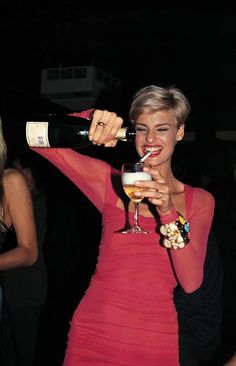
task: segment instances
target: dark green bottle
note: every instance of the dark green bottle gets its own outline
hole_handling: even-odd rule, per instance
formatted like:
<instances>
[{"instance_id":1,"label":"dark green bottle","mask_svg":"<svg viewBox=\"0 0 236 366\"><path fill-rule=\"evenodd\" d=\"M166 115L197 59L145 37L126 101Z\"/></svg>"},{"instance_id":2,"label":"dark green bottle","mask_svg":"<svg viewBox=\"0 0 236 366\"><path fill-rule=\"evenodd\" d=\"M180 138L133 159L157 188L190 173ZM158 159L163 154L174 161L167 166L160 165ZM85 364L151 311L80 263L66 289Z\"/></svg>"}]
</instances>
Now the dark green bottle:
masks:
<instances>
[{"instance_id":1,"label":"dark green bottle","mask_svg":"<svg viewBox=\"0 0 236 366\"><path fill-rule=\"evenodd\" d=\"M30 147L55 147L80 148L85 147L91 144L88 138L88 133L90 125L90 120L80 117L65 115L46 114L44 115L35 116L26 122L26 138L27 142ZM132 127L121 127L118 132L116 138L123 141L133 141L135 137L135 129Z\"/></svg>"}]
</instances>

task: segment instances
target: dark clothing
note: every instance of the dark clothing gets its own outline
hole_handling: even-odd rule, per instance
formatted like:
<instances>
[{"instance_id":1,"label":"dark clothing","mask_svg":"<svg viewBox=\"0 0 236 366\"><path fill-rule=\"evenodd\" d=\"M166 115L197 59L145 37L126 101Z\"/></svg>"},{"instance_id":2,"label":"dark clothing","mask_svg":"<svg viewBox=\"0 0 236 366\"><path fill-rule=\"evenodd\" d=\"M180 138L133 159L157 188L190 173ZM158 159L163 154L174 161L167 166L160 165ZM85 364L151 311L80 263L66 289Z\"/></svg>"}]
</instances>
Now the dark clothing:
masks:
<instances>
[{"instance_id":1,"label":"dark clothing","mask_svg":"<svg viewBox=\"0 0 236 366\"><path fill-rule=\"evenodd\" d=\"M32 266L16 268L4 271L3 276L3 288L7 304L12 307L18 306L41 305L45 302L47 290L46 267L43 256L43 247L46 231L46 206L44 193L37 191L32 191L32 197L37 234L38 246L38 259ZM15 237L11 239L15 244Z\"/></svg>"},{"instance_id":2,"label":"dark clothing","mask_svg":"<svg viewBox=\"0 0 236 366\"><path fill-rule=\"evenodd\" d=\"M10 243L9 245L9 240L12 230L7 228L6 225L1 222L0 223L0 254L1 254L12 248L11 245ZM15 243L13 246L14 247ZM11 242L11 239L10 240ZM2 271L1 272L2 274Z\"/></svg>"},{"instance_id":3,"label":"dark clothing","mask_svg":"<svg viewBox=\"0 0 236 366\"><path fill-rule=\"evenodd\" d=\"M5 249L8 250L3 246L6 245L6 241L8 236L9 236L10 229L8 229L4 222L0 219L0 254L4 253ZM2 298L3 296L2 291L3 273L4 272L0 271L0 318L1 320L2 312Z\"/></svg>"},{"instance_id":4,"label":"dark clothing","mask_svg":"<svg viewBox=\"0 0 236 366\"><path fill-rule=\"evenodd\" d=\"M1 323L1 328L4 333L1 337L1 343L0 347L1 349L0 366L32 366L34 357L37 335L40 311L40 307L38 305L10 307L6 305L3 298L2 318Z\"/></svg>"},{"instance_id":5,"label":"dark clothing","mask_svg":"<svg viewBox=\"0 0 236 366\"><path fill-rule=\"evenodd\" d=\"M16 268L8 270L2 272L3 303L2 320L0 323L0 365L9 366L32 366L36 343L40 311L46 299L47 291L47 280L46 267L43 255L43 246L45 238L47 217L46 212L46 202L44 193L37 191L32 191L32 198L37 232L38 246L38 258L33 266ZM8 247L16 245L16 239L14 231L8 241Z\"/></svg>"},{"instance_id":6,"label":"dark clothing","mask_svg":"<svg viewBox=\"0 0 236 366\"><path fill-rule=\"evenodd\" d=\"M176 288L175 295L175 302L178 313L179 327L179 336L180 362L181 366L196 366L200 364L200 361L206 361L211 358L221 342L221 335L220 337L223 308L223 268L218 246L214 232L210 232L208 241L206 257L204 267L204 277L203 282L200 288L191 294L186 294L180 287Z\"/></svg>"}]
</instances>

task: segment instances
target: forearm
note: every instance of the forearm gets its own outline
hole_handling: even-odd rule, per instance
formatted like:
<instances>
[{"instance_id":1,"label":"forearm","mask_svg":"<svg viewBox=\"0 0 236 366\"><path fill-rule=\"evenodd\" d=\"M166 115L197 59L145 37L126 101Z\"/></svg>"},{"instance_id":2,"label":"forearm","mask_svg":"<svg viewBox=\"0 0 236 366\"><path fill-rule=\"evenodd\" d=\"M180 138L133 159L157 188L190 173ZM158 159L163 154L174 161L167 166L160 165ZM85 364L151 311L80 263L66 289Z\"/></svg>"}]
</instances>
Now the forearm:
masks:
<instances>
[{"instance_id":1,"label":"forearm","mask_svg":"<svg viewBox=\"0 0 236 366\"><path fill-rule=\"evenodd\" d=\"M17 247L6 252L0 255L0 270L5 270L18 267L22 267L31 266L37 259L37 252L36 245L33 250L22 246L17 246Z\"/></svg>"},{"instance_id":2,"label":"forearm","mask_svg":"<svg viewBox=\"0 0 236 366\"><path fill-rule=\"evenodd\" d=\"M191 293L198 289L201 285L203 278L203 262L199 258L196 253L193 247L192 248L190 244L184 248L180 250L171 250L171 258L176 276L178 282L186 293Z\"/></svg>"},{"instance_id":3,"label":"forearm","mask_svg":"<svg viewBox=\"0 0 236 366\"><path fill-rule=\"evenodd\" d=\"M205 257L209 232L211 227L214 211L214 199L206 193L200 197L196 196L195 204L191 206L191 210L187 209L187 213L188 217L186 219L189 224L189 228L186 233L184 228L180 228L184 221L179 218L177 213L173 208L173 212L161 218L162 224L167 225L167 230L171 222L176 223L176 226L179 227L179 235L175 234L175 228L173 232L173 238L178 238L178 244L181 237L189 240L184 240L184 243L176 250L174 246L169 249L170 257L175 275L178 282L185 292L190 293L198 289L202 283ZM171 228L171 233L173 229Z\"/></svg>"},{"instance_id":4,"label":"forearm","mask_svg":"<svg viewBox=\"0 0 236 366\"><path fill-rule=\"evenodd\" d=\"M190 242L182 249L178 250L170 250L171 259L177 280L185 292L190 293L196 290L200 287L203 280L203 274L205 257L208 237L211 225L209 220L206 224L201 226L201 222L197 227L201 228L198 233L195 233L194 224L194 220L193 222ZM191 221L190 223L190 231L191 229ZM197 222L195 226L196 228Z\"/></svg>"}]
</instances>

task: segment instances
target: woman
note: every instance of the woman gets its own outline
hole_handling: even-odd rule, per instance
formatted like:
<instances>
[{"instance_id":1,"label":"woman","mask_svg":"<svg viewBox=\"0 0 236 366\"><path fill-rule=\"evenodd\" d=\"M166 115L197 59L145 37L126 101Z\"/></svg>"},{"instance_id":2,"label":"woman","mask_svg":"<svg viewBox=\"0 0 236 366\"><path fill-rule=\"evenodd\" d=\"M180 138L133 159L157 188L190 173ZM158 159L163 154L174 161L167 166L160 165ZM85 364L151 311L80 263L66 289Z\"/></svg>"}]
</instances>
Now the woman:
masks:
<instances>
[{"instance_id":1,"label":"woman","mask_svg":"<svg viewBox=\"0 0 236 366\"><path fill-rule=\"evenodd\" d=\"M151 154L146 160L146 171L152 175L152 181L136 181L137 190L136 195L145 199L140 203L140 225L149 231L149 234L121 234L119 229L123 227L126 220L127 201L123 192L120 180L120 172L110 167L107 163L78 153L70 149L36 148L34 150L49 160L78 186L103 215L103 229L97 266L87 291L75 312L72 320L64 362L64 366L94 365L157 366L179 366L178 335L178 320L173 298L173 292L178 283L188 294L200 287L203 277L203 267L208 236L214 212L214 199L208 192L199 188L193 188L179 181L172 172L171 161L176 143L184 138L184 125L190 111L190 104L181 91L176 88L164 88L150 85L137 92L133 99L130 110L130 118L136 129L135 145L139 158L151 150ZM114 147L117 142L114 137L124 121L113 112L94 110L89 135L91 141L96 145ZM131 221L134 208L132 202L128 202L128 214ZM89 118L91 110L77 115ZM145 188L141 193L140 186Z\"/></svg>"},{"instance_id":2,"label":"woman","mask_svg":"<svg viewBox=\"0 0 236 366\"><path fill-rule=\"evenodd\" d=\"M37 258L37 246L36 231L33 211L30 192L26 181L22 173L15 169L5 169L5 166L7 158L7 149L2 130L1 119L0 122L0 251L0 271L17 267L33 265ZM15 231L17 239L17 246L11 249L8 241L8 237L13 230Z\"/></svg>"},{"instance_id":3,"label":"woman","mask_svg":"<svg viewBox=\"0 0 236 366\"><path fill-rule=\"evenodd\" d=\"M31 159L31 154L35 154L29 150L24 154L22 149L22 154L19 155L12 161L11 166L23 174L30 192L32 201L37 234L37 245L38 257L36 262L30 266L18 267L3 271L2 276L2 286L4 294L2 312L2 319L0 325L0 365L21 365L28 366L34 364L34 359L36 344L40 315L41 307L45 303L47 290L47 284L46 267L43 254L43 248L46 232L46 221L47 217L46 206L46 197L43 191L40 190L37 184L36 176L33 174L36 167L36 161ZM12 245L16 246L16 236L12 230L11 241Z\"/></svg>"}]
</instances>

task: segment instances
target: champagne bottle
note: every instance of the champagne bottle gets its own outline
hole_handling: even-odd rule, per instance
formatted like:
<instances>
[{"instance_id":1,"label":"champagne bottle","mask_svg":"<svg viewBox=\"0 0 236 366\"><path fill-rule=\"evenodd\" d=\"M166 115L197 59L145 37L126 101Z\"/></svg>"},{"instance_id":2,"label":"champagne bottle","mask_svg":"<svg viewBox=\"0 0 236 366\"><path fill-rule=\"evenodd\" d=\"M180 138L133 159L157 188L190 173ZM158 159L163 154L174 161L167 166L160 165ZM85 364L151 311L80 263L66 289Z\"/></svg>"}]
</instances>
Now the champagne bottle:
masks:
<instances>
[{"instance_id":1,"label":"champagne bottle","mask_svg":"<svg viewBox=\"0 0 236 366\"><path fill-rule=\"evenodd\" d=\"M68 115L58 115L48 114L38 116L26 122L26 138L27 142L30 147L56 147L81 148L90 145L91 143L88 138L88 133L91 122L85 118ZM135 137L135 129L132 127L121 127L118 131L116 138L123 141L133 141Z\"/></svg>"}]
</instances>

